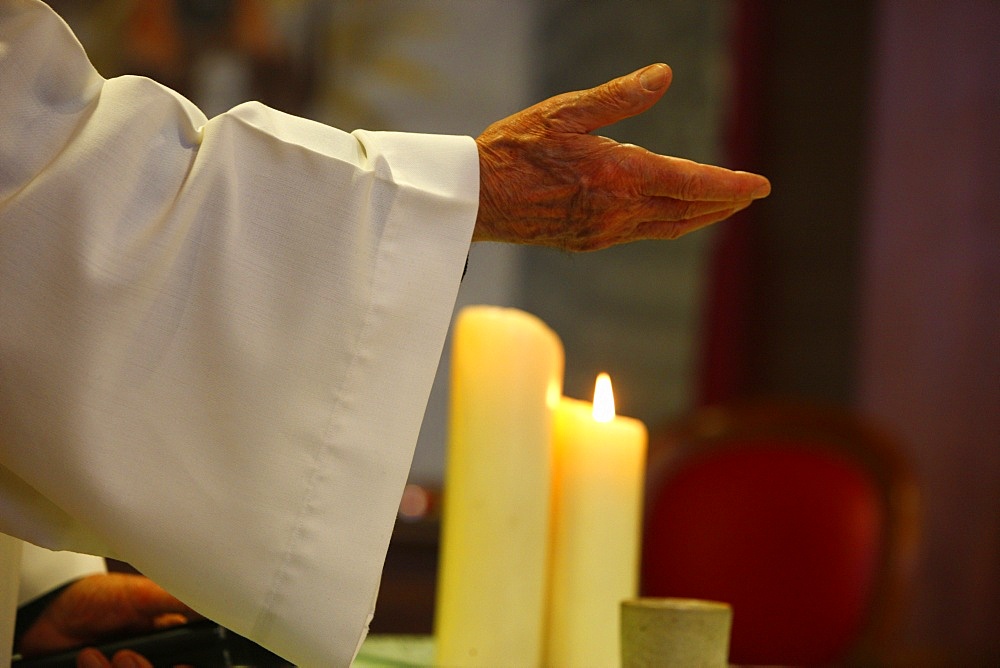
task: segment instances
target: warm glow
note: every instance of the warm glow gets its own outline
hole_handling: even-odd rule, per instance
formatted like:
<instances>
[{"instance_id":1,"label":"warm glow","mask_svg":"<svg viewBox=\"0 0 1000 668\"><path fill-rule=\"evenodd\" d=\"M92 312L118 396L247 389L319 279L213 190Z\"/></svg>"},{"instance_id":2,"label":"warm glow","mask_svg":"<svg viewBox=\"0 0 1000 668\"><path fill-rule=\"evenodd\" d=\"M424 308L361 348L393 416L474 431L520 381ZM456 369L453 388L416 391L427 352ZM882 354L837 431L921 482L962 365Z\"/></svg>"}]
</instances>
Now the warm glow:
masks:
<instances>
[{"instance_id":1,"label":"warm glow","mask_svg":"<svg viewBox=\"0 0 1000 668\"><path fill-rule=\"evenodd\" d=\"M548 387L546 394L546 402L548 409L554 411L559 404L562 396L562 385L561 378L553 378Z\"/></svg>"},{"instance_id":2,"label":"warm glow","mask_svg":"<svg viewBox=\"0 0 1000 668\"><path fill-rule=\"evenodd\" d=\"M597 378L595 387L593 407L593 417L598 422L611 422L615 417L615 410L614 399L610 377L607 373L601 373Z\"/></svg>"}]
</instances>

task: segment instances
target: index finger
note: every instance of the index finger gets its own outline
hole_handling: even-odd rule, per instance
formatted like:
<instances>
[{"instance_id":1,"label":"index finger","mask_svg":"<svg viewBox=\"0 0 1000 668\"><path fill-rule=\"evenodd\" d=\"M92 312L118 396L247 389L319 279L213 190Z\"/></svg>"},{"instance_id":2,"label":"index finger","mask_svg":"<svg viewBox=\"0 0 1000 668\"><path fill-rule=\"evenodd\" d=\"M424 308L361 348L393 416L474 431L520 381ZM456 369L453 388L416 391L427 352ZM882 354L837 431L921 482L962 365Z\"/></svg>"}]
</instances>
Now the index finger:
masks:
<instances>
[{"instance_id":1,"label":"index finger","mask_svg":"<svg viewBox=\"0 0 1000 668\"><path fill-rule=\"evenodd\" d=\"M638 157L636 165L643 195L664 196L686 201L742 201L767 197L771 189L769 180L760 175L742 171L734 171L721 167L699 163L685 159L659 155L646 151Z\"/></svg>"}]
</instances>

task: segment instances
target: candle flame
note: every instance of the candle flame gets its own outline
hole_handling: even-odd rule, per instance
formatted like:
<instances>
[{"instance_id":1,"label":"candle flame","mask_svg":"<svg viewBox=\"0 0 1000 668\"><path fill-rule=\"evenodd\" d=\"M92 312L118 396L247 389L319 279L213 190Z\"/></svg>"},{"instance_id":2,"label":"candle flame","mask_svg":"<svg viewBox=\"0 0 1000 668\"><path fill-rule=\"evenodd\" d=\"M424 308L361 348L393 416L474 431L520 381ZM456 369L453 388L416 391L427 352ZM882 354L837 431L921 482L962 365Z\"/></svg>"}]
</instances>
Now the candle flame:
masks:
<instances>
[{"instance_id":1,"label":"candle flame","mask_svg":"<svg viewBox=\"0 0 1000 668\"><path fill-rule=\"evenodd\" d=\"M601 422L609 422L613 420L615 416L615 410L614 399L610 377L608 373L602 373L598 375L595 386L593 409L593 416L596 421Z\"/></svg>"}]
</instances>

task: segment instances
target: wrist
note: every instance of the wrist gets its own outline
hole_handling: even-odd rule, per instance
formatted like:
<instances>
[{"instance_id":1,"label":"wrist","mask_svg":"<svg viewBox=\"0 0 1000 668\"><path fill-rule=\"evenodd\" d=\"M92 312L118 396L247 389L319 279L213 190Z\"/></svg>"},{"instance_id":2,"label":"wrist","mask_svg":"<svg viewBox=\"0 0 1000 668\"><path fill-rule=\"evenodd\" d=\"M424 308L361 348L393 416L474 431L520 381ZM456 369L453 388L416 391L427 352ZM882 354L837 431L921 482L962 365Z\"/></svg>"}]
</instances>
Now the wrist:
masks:
<instances>
[{"instance_id":1,"label":"wrist","mask_svg":"<svg viewBox=\"0 0 1000 668\"><path fill-rule=\"evenodd\" d=\"M472 241L499 241L494 226L496 218L493 193L494 169L493 158L482 136L475 139L477 145L479 160L479 205L472 237Z\"/></svg>"}]
</instances>

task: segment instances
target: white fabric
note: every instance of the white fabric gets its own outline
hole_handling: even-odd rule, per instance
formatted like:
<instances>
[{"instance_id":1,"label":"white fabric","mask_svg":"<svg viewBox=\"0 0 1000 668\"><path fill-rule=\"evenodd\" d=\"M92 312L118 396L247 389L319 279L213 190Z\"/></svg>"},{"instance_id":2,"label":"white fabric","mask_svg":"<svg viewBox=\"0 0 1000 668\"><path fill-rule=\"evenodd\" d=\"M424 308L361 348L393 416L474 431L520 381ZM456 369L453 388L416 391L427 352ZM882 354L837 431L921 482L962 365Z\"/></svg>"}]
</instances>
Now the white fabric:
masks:
<instances>
[{"instance_id":1,"label":"white fabric","mask_svg":"<svg viewBox=\"0 0 1000 668\"><path fill-rule=\"evenodd\" d=\"M200 612L303 666L347 665L364 637L391 529L462 273L478 204L478 158L471 138L364 132L350 134L249 103L208 121L188 100L144 78L99 78L65 24L37 0L3 0L0 11L0 530L49 548L109 555L128 561Z\"/></svg>"},{"instance_id":2,"label":"white fabric","mask_svg":"<svg viewBox=\"0 0 1000 668\"><path fill-rule=\"evenodd\" d=\"M107 572L105 560L98 556L62 551L53 551L25 542L23 546L18 597L18 605L23 605L63 585L88 575Z\"/></svg>"}]
</instances>

